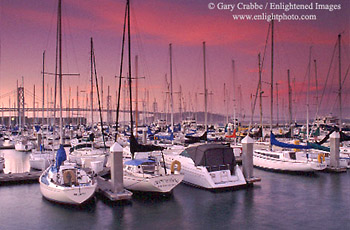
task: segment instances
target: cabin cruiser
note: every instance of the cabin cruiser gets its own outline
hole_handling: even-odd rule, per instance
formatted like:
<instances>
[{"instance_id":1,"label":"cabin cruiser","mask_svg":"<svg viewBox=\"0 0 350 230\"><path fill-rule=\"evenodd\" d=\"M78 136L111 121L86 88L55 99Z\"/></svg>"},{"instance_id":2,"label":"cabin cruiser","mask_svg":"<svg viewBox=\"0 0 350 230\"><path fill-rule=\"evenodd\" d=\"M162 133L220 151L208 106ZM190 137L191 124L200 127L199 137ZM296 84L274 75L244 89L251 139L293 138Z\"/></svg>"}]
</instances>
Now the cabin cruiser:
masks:
<instances>
[{"instance_id":1,"label":"cabin cruiser","mask_svg":"<svg viewBox=\"0 0 350 230\"><path fill-rule=\"evenodd\" d=\"M240 168L236 164L235 156L233 150L230 146L221 144L199 144L187 148L182 151L175 151L172 153L168 153L164 155L166 164L168 168L171 168L172 162L177 161L181 163L181 171L184 175L183 182L191 185L210 190L231 188L233 187L246 185L246 181Z\"/></svg>"},{"instance_id":2,"label":"cabin cruiser","mask_svg":"<svg viewBox=\"0 0 350 230\"><path fill-rule=\"evenodd\" d=\"M66 155L63 146L61 146L56 155L56 163L48 167L42 174L39 179L40 185L40 190L42 194L46 199L57 202L67 204L71 204L78 205L83 203L90 199L94 195L96 188L97 184L94 177L92 172L90 173L82 169L76 167L76 164L72 163L65 163L61 165L66 159Z\"/></svg>"}]
</instances>

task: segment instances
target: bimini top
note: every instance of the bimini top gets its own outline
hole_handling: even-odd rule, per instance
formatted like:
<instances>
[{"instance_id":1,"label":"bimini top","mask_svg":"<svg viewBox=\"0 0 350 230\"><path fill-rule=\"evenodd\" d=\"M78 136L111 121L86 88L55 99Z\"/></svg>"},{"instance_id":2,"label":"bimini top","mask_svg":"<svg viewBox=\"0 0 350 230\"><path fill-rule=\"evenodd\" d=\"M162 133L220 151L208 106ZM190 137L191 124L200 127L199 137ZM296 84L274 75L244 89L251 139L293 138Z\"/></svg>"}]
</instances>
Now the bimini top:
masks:
<instances>
[{"instance_id":1,"label":"bimini top","mask_svg":"<svg viewBox=\"0 0 350 230\"><path fill-rule=\"evenodd\" d=\"M130 160L125 162L124 164L127 165L138 166L144 163L155 163L155 161L147 159L133 159L135 160Z\"/></svg>"},{"instance_id":2,"label":"bimini top","mask_svg":"<svg viewBox=\"0 0 350 230\"><path fill-rule=\"evenodd\" d=\"M236 165L234 154L232 148L226 145L220 144L202 144L204 145L200 145L192 147L187 148L181 155L186 155L187 152L187 154L194 162L196 166L211 166L226 165L228 164L233 166Z\"/></svg>"}]
</instances>

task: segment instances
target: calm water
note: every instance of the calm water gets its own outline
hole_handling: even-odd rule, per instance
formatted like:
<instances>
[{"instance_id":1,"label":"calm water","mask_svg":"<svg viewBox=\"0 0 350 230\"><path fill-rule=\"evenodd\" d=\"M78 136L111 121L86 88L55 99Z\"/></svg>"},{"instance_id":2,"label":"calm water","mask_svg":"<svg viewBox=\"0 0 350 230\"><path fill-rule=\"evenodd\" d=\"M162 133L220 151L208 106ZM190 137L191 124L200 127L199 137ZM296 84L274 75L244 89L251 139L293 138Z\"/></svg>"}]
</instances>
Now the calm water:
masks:
<instances>
[{"instance_id":1,"label":"calm water","mask_svg":"<svg viewBox=\"0 0 350 230\"><path fill-rule=\"evenodd\" d=\"M214 193L184 185L178 186L170 198L144 197L136 197L130 203L122 204L112 204L99 197L85 206L79 208L55 204L43 199L39 189L39 184L9 185L0 185L0 229L5 230L38 229L43 230L50 229L54 230L63 229L172 229L178 230L197 229L346 229L350 229L350 178L349 173L336 174L320 173L308 175L295 175L276 173L255 169L254 175L262 178L260 184L248 189L218 193Z\"/></svg>"}]
</instances>

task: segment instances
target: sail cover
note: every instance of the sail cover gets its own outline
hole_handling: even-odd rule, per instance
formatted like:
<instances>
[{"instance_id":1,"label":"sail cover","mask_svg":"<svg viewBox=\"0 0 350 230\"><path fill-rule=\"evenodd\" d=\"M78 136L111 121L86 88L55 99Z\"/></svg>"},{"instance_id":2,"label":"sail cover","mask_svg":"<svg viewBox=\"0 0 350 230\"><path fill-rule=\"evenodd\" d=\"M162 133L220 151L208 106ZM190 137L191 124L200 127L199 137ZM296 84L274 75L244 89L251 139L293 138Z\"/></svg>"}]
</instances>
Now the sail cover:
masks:
<instances>
[{"instance_id":1,"label":"sail cover","mask_svg":"<svg viewBox=\"0 0 350 230\"><path fill-rule=\"evenodd\" d=\"M63 162L64 161L66 160L66 153L64 149L63 145L60 145L60 147L57 152L56 155L56 164L55 166L58 171L59 169L59 168Z\"/></svg>"},{"instance_id":2,"label":"sail cover","mask_svg":"<svg viewBox=\"0 0 350 230\"><path fill-rule=\"evenodd\" d=\"M277 140L276 140L275 136L271 131L270 137L270 141L271 145L273 145L284 148L288 148L301 149L310 149L310 146L300 145L290 144L281 142Z\"/></svg>"},{"instance_id":3,"label":"sail cover","mask_svg":"<svg viewBox=\"0 0 350 230\"><path fill-rule=\"evenodd\" d=\"M148 152L152 151L163 150L164 148L160 146L152 145L145 145L139 144L133 134L132 136L131 134L130 139L130 151L132 154L132 155L136 152Z\"/></svg>"}]
</instances>

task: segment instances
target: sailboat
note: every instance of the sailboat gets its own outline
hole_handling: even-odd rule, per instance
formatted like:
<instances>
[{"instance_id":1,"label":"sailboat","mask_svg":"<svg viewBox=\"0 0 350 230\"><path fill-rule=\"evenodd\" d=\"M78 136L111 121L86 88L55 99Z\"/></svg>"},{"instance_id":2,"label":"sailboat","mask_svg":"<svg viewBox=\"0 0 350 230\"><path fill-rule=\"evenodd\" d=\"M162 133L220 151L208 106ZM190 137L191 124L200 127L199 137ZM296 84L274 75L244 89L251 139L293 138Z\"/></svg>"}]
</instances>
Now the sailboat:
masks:
<instances>
[{"instance_id":1,"label":"sailboat","mask_svg":"<svg viewBox=\"0 0 350 230\"><path fill-rule=\"evenodd\" d=\"M174 188L179 184L180 184L184 176L183 174L179 173L180 169L178 164L178 171L172 170L167 170L163 159L162 163L162 152L163 147L151 145L142 145L138 143L134 135L132 108L131 71L131 65L130 20L130 1L126 0L126 10L124 20L123 40L122 49L122 58L123 54L125 33L126 24L128 27L128 53L129 61L128 65L129 69L128 73L129 83L130 111L130 127L131 134L129 139L130 141L130 147L125 147L123 155L131 155L132 160L126 160L124 163L124 176L123 174L124 187L129 190L141 192L151 192L163 194L167 193L171 193ZM122 74L122 62L121 66L120 77Z\"/></svg>"},{"instance_id":2,"label":"sailboat","mask_svg":"<svg viewBox=\"0 0 350 230\"><path fill-rule=\"evenodd\" d=\"M275 22L271 21L271 39L272 43L271 48L271 107L270 134L270 149L255 149L253 153L253 162L254 166L267 169L274 170L282 171L305 172L323 170L327 167L327 163L325 161L322 157L318 157L316 160L311 157L311 152L304 151L300 151L300 149L309 149L309 146L287 144L280 142L275 139L275 136L272 132L273 110L273 45L274 23ZM279 150L273 149L273 145L281 147L283 149Z\"/></svg>"},{"instance_id":3,"label":"sailboat","mask_svg":"<svg viewBox=\"0 0 350 230\"><path fill-rule=\"evenodd\" d=\"M83 203L90 199L94 195L97 185L92 172L90 173L82 169L77 168L75 163L68 163L62 164L66 159L66 153L63 146L63 130L62 107L62 48L61 39L62 35L61 20L61 9L62 5L61 0L58 0L58 40L59 62L59 77L60 109L60 146L56 154L56 159L55 164L51 164L42 174L39 179L41 193L46 199L61 203L78 205Z\"/></svg>"}]
</instances>

